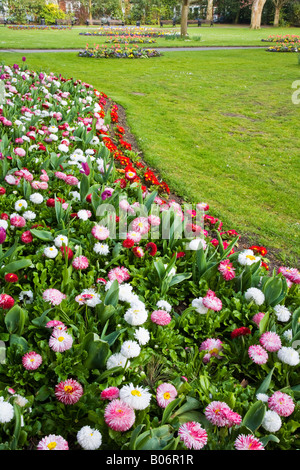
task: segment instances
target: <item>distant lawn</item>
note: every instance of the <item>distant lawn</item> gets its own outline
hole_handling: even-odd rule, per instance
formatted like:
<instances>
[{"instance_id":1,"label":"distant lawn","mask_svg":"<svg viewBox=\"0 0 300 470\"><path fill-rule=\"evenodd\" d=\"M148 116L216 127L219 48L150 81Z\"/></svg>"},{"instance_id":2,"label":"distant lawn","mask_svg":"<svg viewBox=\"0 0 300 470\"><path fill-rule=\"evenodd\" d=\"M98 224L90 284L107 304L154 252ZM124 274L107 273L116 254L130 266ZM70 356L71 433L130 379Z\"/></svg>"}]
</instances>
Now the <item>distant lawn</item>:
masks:
<instances>
[{"instance_id":1,"label":"distant lawn","mask_svg":"<svg viewBox=\"0 0 300 470\"><path fill-rule=\"evenodd\" d=\"M223 221L226 229L235 229L250 236L252 243L263 244L271 250L280 249L283 262L295 262L295 258L300 258L300 205L299 112L300 106L292 103L292 82L300 79L300 71L297 61L297 54L269 53L262 50L231 51L169 52L160 57L147 60L100 60L79 58L75 53L27 53L27 64L30 69L53 71L67 77L75 77L90 83L107 94L126 109L129 124L149 165L158 169L173 191L191 202L205 201L209 203L213 213ZM0 60L10 64L21 62L22 54L1 53Z\"/></svg>"},{"instance_id":2,"label":"distant lawn","mask_svg":"<svg viewBox=\"0 0 300 470\"><path fill-rule=\"evenodd\" d=\"M268 37L271 34L300 34L300 28L280 28L264 27L260 30L251 31L247 25L238 27L234 26L216 25L212 27L204 25L200 27L194 26L188 28L190 39L185 41L179 40L167 40L163 38L157 38L157 42L148 47L157 47L208 46L264 46L260 39ZM45 49L72 49L85 48L87 42L90 45L104 43L106 38L98 36L94 37L79 35L79 32L97 31L97 27L75 27L70 30L13 30L0 25L0 49L8 49L12 48L21 49L32 49L36 48ZM179 25L172 29L165 26L163 30L175 31L180 32ZM201 40L195 40L201 35Z\"/></svg>"}]
</instances>

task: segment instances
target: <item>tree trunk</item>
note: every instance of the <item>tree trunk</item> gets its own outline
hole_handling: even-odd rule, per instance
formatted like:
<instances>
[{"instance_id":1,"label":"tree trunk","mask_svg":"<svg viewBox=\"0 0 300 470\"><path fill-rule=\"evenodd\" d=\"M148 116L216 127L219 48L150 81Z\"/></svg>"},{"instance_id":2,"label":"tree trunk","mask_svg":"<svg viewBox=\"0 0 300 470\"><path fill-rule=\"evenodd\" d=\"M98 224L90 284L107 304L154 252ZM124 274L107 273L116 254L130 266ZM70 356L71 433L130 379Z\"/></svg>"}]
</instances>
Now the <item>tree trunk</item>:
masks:
<instances>
[{"instance_id":1,"label":"tree trunk","mask_svg":"<svg viewBox=\"0 0 300 470\"><path fill-rule=\"evenodd\" d=\"M240 3L238 7L238 8L234 22L234 24L238 24L239 20L240 12Z\"/></svg>"},{"instance_id":2,"label":"tree trunk","mask_svg":"<svg viewBox=\"0 0 300 470\"><path fill-rule=\"evenodd\" d=\"M260 29L261 27L261 19L263 8L265 4L266 0L254 0L252 5L251 18L251 23L250 28L253 29Z\"/></svg>"},{"instance_id":3,"label":"tree trunk","mask_svg":"<svg viewBox=\"0 0 300 470\"><path fill-rule=\"evenodd\" d=\"M212 21L213 19L213 0L208 0L208 1L207 9L206 20Z\"/></svg>"},{"instance_id":4,"label":"tree trunk","mask_svg":"<svg viewBox=\"0 0 300 470\"><path fill-rule=\"evenodd\" d=\"M274 27L278 27L279 25L280 8L279 6L275 6L275 10L274 23L273 22Z\"/></svg>"},{"instance_id":5,"label":"tree trunk","mask_svg":"<svg viewBox=\"0 0 300 470\"><path fill-rule=\"evenodd\" d=\"M91 25L93 24L92 11L92 0L89 0L89 24Z\"/></svg>"},{"instance_id":6,"label":"tree trunk","mask_svg":"<svg viewBox=\"0 0 300 470\"><path fill-rule=\"evenodd\" d=\"M186 37L187 35L187 21L188 17L189 5L190 0L183 0L182 4L181 17L181 35L182 37Z\"/></svg>"}]
</instances>

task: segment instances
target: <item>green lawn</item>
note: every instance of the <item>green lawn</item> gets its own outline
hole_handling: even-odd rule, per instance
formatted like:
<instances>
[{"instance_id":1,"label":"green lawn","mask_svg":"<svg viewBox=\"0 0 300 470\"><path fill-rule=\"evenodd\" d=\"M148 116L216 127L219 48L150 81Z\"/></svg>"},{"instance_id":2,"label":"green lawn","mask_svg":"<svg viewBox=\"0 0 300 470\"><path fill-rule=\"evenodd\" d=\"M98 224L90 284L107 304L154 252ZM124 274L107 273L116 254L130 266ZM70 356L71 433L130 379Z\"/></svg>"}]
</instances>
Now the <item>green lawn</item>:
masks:
<instances>
[{"instance_id":1,"label":"green lawn","mask_svg":"<svg viewBox=\"0 0 300 470\"><path fill-rule=\"evenodd\" d=\"M296 54L270 53L260 50L219 50L199 52L166 52L162 57L145 60L100 60L80 58L74 53L27 53L27 67L38 70L43 69L87 81L125 107L129 124L149 165L158 169L173 191L188 201L205 201L209 203L214 214L222 219L226 229L235 229L250 236L252 242L265 245L271 250L280 249L283 262L294 262L300 257L299 235L300 231L300 202L299 115L300 105L292 104L292 83L300 78L300 71ZM23 54L0 53L0 60L10 64L20 63Z\"/></svg>"},{"instance_id":2,"label":"green lawn","mask_svg":"<svg viewBox=\"0 0 300 470\"><path fill-rule=\"evenodd\" d=\"M264 46L260 39L266 38L271 34L300 34L299 28L279 28L265 27L260 30L251 31L248 26L241 27L217 25L210 27L205 25L201 27L194 26L188 28L190 39L185 41L179 40L167 40L163 38L158 38L156 43L150 46L165 47L198 46L231 46L235 45L246 46ZM39 48L44 49L56 49L85 48L87 42L90 45L97 44L101 44L105 41L105 37L93 37L83 36L79 34L80 32L91 31L96 31L97 27L75 27L70 30L13 30L1 25L0 30L0 49L16 48L21 49ZM177 25L176 28L170 28L164 27L164 30L181 31ZM192 38L201 36L201 41Z\"/></svg>"}]
</instances>

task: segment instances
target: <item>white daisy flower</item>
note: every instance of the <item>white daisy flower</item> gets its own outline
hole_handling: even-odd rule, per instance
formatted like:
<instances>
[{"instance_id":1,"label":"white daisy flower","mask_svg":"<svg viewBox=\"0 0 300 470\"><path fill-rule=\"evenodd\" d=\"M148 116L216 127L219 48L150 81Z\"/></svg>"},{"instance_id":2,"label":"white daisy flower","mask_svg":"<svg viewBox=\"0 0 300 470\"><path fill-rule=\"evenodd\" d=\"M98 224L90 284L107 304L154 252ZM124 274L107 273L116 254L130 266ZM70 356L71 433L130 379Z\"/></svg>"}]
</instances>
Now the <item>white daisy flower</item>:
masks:
<instances>
[{"instance_id":1,"label":"white daisy flower","mask_svg":"<svg viewBox=\"0 0 300 470\"><path fill-rule=\"evenodd\" d=\"M271 410L267 410L263 419L262 426L265 430L272 433L276 432L281 428L282 424L281 418L280 417L276 412Z\"/></svg>"},{"instance_id":2,"label":"white daisy flower","mask_svg":"<svg viewBox=\"0 0 300 470\"><path fill-rule=\"evenodd\" d=\"M194 307L195 308L197 313L204 314L206 314L208 310L208 308L204 306L202 301L203 299L202 297L198 297L200 298L193 299L192 303L192 307Z\"/></svg>"},{"instance_id":3,"label":"white daisy flower","mask_svg":"<svg viewBox=\"0 0 300 470\"><path fill-rule=\"evenodd\" d=\"M119 398L126 403L132 408L138 410L143 410L149 406L151 399L151 395L148 391L148 388L144 388L140 386L135 386L131 383L127 385L125 385L121 388L119 394Z\"/></svg>"},{"instance_id":4,"label":"white daisy flower","mask_svg":"<svg viewBox=\"0 0 300 470\"><path fill-rule=\"evenodd\" d=\"M144 345L148 343L150 339L150 335L148 330L142 327L140 327L135 331L134 336L139 343L140 345Z\"/></svg>"},{"instance_id":5,"label":"white daisy flower","mask_svg":"<svg viewBox=\"0 0 300 470\"><path fill-rule=\"evenodd\" d=\"M245 299L250 302L250 301L254 301L255 304L259 306L263 304L265 300L265 298L264 294L261 290L254 287L250 287L252 288L247 289L244 295L245 295Z\"/></svg>"},{"instance_id":6,"label":"white daisy flower","mask_svg":"<svg viewBox=\"0 0 300 470\"><path fill-rule=\"evenodd\" d=\"M124 318L126 322L133 326L136 326L141 325L147 321L148 315L147 311L143 308L134 307L129 309L125 312Z\"/></svg>"},{"instance_id":7,"label":"white daisy flower","mask_svg":"<svg viewBox=\"0 0 300 470\"><path fill-rule=\"evenodd\" d=\"M169 313L171 312L172 308L171 304L168 302L164 300L159 300L156 304L156 306L160 309L162 309L168 312Z\"/></svg>"},{"instance_id":8,"label":"white daisy flower","mask_svg":"<svg viewBox=\"0 0 300 470\"><path fill-rule=\"evenodd\" d=\"M44 255L48 258L55 258L57 256L58 252L57 248L54 246L50 246L52 247L46 247L44 250Z\"/></svg>"},{"instance_id":9,"label":"white daisy flower","mask_svg":"<svg viewBox=\"0 0 300 470\"><path fill-rule=\"evenodd\" d=\"M0 423L7 423L11 421L13 419L14 415L14 407L9 403L5 401L3 397L0 397Z\"/></svg>"},{"instance_id":10,"label":"white daisy flower","mask_svg":"<svg viewBox=\"0 0 300 470\"><path fill-rule=\"evenodd\" d=\"M290 318L292 314L291 313L289 310L289 309L282 305L279 304L274 307L275 314L277 318L277 320L283 322L287 322Z\"/></svg>"},{"instance_id":11,"label":"white daisy flower","mask_svg":"<svg viewBox=\"0 0 300 470\"><path fill-rule=\"evenodd\" d=\"M117 367L122 367L124 368L127 361L127 368L130 364L130 361L127 360L129 359L122 354L120 353L115 353L108 358L106 365L107 369L111 369Z\"/></svg>"},{"instance_id":12,"label":"white daisy flower","mask_svg":"<svg viewBox=\"0 0 300 470\"><path fill-rule=\"evenodd\" d=\"M139 345L136 341L128 340L123 343L121 347L121 354L127 358L133 358L139 356L141 349Z\"/></svg>"},{"instance_id":13,"label":"white daisy flower","mask_svg":"<svg viewBox=\"0 0 300 470\"><path fill-rule=\"evenodd\" d=\"M255 256L253 250L248 249L246 250L245 250L238 255L238 263L242 265L251 265L255 263L259 260L260 260L260 257Z\"/></svg>"},{"instance_id":14,"label":"white daisy flower","mask_svg":"<svg viewBox=\"0 0 300 470\"><path fill-rule=\"evenodd\" d=\"M54 240L55 246L58 248L60 248L64 243L66 247L68 244L68 238L66 236L62 235L58 235Z\"/></svg>"},{"instance_id":15,"label":"white daisy flower","mask_svg":"<svg viewBox=\"0 0 300 470\"><path fill-rule=\"evenodd\" d=\"M81 447L85 450L95 450L99 448L101 446L102 442L102 436L100 432L96 429L92 429L90 426L86 425L79 430L77 434L77 440Z\"/></svg>"},{"instance_id":16,"label":"white daisy flower","mask_svg":"<svg viewBox=\"0 0 300 470\"><path fill-rule=\"evenodd\" d=\"M26 200L22 199L21 199L17 201L16 200L15 207L14 205L16 211L18 212L22 210L23 209L27 209L28 205Z\"/></svg>"},{"instance_id":17,"label":"white daisy flower","mask_svg":"<svg viewBox=\"0 0 300 470\"><path fill-rule=\"evenodd\" d=\"M299 357L299 353L294 349L291 347L282 347L277 353L278 357L282 362L292 366L298 365L300 361Z\"/></svg>"},{"instance_id":18,"label":"white daisy flower","mask_svg":"<svg viewBox=\"0 0 300 470\"><path fill-rule=\"evenodd\" d=\"M39 193L34 193L30 195L30 198L29 198L32 203L36 204L40 204L42 203L44 199L42 195Z\"/></svg>"},{"instance_id":19,"label":"white daisy flower","mask_svg":"<svg viewBox=\"0 0 300 470\"><path fill-rule=\"evenodd\" d=\"M94 245L93 249L97 254L105 256L109 254L109 246L106 244L98 242Z\"/></svg>"}]
</instances>

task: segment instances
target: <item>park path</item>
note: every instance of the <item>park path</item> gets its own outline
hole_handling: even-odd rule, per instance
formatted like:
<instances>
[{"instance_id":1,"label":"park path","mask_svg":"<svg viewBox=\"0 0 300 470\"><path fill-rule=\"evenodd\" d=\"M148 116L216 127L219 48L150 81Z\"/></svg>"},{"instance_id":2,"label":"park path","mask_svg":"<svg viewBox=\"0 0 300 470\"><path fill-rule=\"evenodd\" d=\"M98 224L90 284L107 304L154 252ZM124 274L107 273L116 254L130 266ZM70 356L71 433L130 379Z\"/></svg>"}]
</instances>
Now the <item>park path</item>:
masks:
<instances>
[{"instance_id":1,"label":"park path","mask_svg":"<svg viewBox=\"0 0 300 470\"><path fill-rule=\"evenodd\" d=\"M264 49L266 46L198 46L194 47L154 47L162 52L175 51L202 51L223 50L234 50L257 49ZM1 52L14 53L45 53L68 52L79 52L85 49L81 48L79 49L0 49L0 54Z\"/></svg>"}]
</instances>

